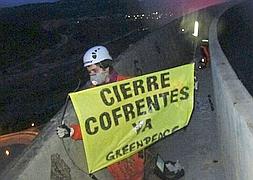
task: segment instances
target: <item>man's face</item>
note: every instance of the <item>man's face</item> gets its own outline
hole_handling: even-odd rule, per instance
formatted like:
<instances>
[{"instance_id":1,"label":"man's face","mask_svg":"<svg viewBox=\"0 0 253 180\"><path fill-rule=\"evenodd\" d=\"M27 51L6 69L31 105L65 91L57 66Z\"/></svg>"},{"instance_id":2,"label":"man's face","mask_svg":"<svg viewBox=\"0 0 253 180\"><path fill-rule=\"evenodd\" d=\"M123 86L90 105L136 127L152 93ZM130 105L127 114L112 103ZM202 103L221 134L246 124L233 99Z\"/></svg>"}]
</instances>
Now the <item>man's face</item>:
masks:
<instances>
[{"instance_id":1,"label":"man's face","mask_svg":"<svg viewBox=\"0 0 253 180\"><path fill-rule=\"evenodd\" d=\"M94 64L95 65L91 65L87 67L87 70L90 76L90 79L93 85L100 85L106 83L108 83L110 81L109 74L109 67L108 67L104 69L99 66Z\"/></svg>"},{"instance_id":2,"label":"man's face","mask_svg":"<svg viewBox=\"0 0 253 180\"><path fill-rule=\"evenodd\" d=\"M90 76L95 75L95 74L103 72L103 68L102 68L99 66L94 64L89 66L88 65L87 70Z\"/></svg>"}]
</instances>

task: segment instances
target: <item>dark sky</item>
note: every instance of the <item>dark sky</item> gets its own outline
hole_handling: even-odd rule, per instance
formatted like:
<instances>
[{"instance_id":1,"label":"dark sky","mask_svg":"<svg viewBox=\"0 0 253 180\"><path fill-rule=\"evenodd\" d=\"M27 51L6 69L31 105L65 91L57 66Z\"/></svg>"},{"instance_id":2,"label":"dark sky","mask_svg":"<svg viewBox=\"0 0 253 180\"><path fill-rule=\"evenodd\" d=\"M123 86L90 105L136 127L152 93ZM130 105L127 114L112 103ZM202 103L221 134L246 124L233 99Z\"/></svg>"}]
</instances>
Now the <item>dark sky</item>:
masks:
<instances>
[{"instance_id":1,"label":"dark sky","mask_svg":"<svg viewBox=\"0 0 253 180\"><path fill-rule=\"evenodd\" d=\"M1 7L14 6L25 4L34 3L50 2L54 2L58 0L0 0L0 5Z\"/></svg>"},{"instance_id":2,"label":"dark sky","mask_svg":"<svg viewBox=\"0 0 253 180\"><path fill-rule=\"evenodd\" d=\"M200 8L215 4L228 1L232 1L230 0L138 0L143 3L144 3L146 8L150 8L152 7L156 9L157 8L169 9L171 8L175 9L186 10ZM48 2L53 2L58 0L0 0L0 6L13 6L18 5L31 3Z\"/></svg>"},{"instance_id":3,"label":"dark sky","mask_svg":"<svg viewBox=\"0 0 253 180\"><path fill-rule=\"evenodd\" d=\"M233 1L231 0L138 0L141 2L145 4L145 8L149 8L153 7L155 9L159 9L161 8L165 10L170 10L188 12L194 10L200 9L211 5L218 4L224 2Z\"/></svg>"}]
</instances>

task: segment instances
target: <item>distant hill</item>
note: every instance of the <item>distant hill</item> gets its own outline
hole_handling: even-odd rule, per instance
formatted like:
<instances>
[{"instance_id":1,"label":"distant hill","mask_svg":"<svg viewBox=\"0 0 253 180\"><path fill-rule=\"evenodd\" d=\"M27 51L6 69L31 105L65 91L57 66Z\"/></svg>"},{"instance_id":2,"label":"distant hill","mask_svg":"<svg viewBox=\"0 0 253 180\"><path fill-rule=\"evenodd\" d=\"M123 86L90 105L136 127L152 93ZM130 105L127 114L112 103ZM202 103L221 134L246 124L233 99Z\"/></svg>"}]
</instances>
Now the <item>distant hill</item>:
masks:
<instances>
[{"instance_id":1,"label":"distant hill","mask_svg":"<svg viewBox=\"0 0 253 180\"><path fill-rule=\"evenodd\" d=\"M61 0L54 3L47 3L31 4L8 8L1 9L0 14L0 47L2 47L0 50L1 53L0 58L0 69L10 66L11 63L17 60L22 61L26 59L32 54L36 54L38 50L42 49L51 45L55 44L58 38L55 32L47 33L49 32L44 32L40 25L44 21L55 19L77 18L87 16L95 17L100 16L111 16L114 14L121 14L122 16L126 14L128 10L138 9L138 0ZM36 0L23 0L22 2L35 2ZM17 3L21 3L21 1L15 1ZM13 0L9 1L9 3L14 2ZM37 2L42 1L44 0L37 0Z\"/></svg>"},{"instance_id":2,"label":"distant hill","mask_svg":"<svg viewBox=\"0 0 253 180\"><path fill-rule=\"evenodd\" d=\"M94 16L99 16L117 14L125 14L128 12L136 12L141 10L138 0L61 0L54 3L47 3L31 4L9 8L5 8L0 11L0 21L7 21L5 20L11 21L15 20L22 21L29 19L30 20L34 20L38 21L52 19L67 18L71 17ZM36 0L29 0L34 1ZM47 1L53 1L49 0Z\"/></svg>"},{"instance_id":3,"label":"distant hill","mask_svg":"<svg viewBox=\"0 0 253 180\"><path fill-rule=\"evenodd\" d=\"M31 4L8 8L4 8L0 10L0 85L0 134L20 130L28 127L33 122L44 123L52 117L59 109L63 105L66 94L76 87L78 77L87 78L82 67L80 55L85 49L92 45L102 42L107 42L142 27L140 21L128 21L124 18L124 14L138 8L134 3L138 0L123 0L119 1L115 0L62 0L54 3L47 3ZM129 38L128 43L118 40L113 52L113 56L120 52L123 48L127 48L129 43L131 43L142 37L144 33L140 35L138 30L137 36ZM135 1L132 3L128 2Z\"/></svg>"},{"instance_id":4,"label":"distant hill","mask_svg":"<svg viewBox=\"0 0 253 180\"><path fill-rule=\"evenodd\" d=\"M6 7L10 7L23 5L28 4L42 3L49 2L55 2L58 0L1 0L0 4L0 8Z\"/></svg>"},{"instance_id":5,"label":"distant hill","mask_svg":"<svg viewBox=\"0 0 253 180\"><path fill-rule=\"evenodd\" d=\"M0 8L7 7L8 7L8 4L7 4L0 2Z\"/></svg>"},{"instance_id":6,"label":"distant hill","mask_svg":"<svg viewBox=\"0 0 253 180\"><path fill-rule=\"evenodd\" d=\"M0 14L0 47L2 47L0 50L0 69L7 67L13 62L17 60L21 61L27 59L31 55L37 53L37 51L51 45L55 44L58 38L55 32L48 33L41 29L41 23L48 20L55 19L77 18L87 16L93 17L106 16L112 16L116 14L124 16L128 12L139 11L140 9L138 0L61 0L54 3L47 3L31 4L8 8L1 9ZM35 2L37 0L30 0L28 1L31 2ZM27 0L23 0L22 2L28 2ZM14 0L12 0L8 3L14 2ZM20 0L15 2L21 2ZM44 1L42 0L38 0L37 1ZM52 1L54 0L47 0Z\"/></svg>"}]
</instances>

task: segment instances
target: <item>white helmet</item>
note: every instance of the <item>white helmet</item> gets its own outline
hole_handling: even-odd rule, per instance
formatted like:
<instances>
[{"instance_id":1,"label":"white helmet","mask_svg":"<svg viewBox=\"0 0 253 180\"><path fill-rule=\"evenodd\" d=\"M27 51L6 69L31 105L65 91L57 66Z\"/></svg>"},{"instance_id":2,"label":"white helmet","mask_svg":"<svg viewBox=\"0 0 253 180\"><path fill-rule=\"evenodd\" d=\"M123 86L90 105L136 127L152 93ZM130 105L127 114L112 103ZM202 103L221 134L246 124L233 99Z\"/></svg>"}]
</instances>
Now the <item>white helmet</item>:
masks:
<instances>
[{"instance_id":1,"label":"white helmet","mask_svg":"<svg viewBox=\"0 0 253 180\"><path fill-rule=\"evenodd\" d=\"M102 46L96 46L91 48L84 54L83 59L84 67L86 67L100 62L106 60L112 60L112 58L109 53L106 47Z\"/></svg>"}]
</instances>

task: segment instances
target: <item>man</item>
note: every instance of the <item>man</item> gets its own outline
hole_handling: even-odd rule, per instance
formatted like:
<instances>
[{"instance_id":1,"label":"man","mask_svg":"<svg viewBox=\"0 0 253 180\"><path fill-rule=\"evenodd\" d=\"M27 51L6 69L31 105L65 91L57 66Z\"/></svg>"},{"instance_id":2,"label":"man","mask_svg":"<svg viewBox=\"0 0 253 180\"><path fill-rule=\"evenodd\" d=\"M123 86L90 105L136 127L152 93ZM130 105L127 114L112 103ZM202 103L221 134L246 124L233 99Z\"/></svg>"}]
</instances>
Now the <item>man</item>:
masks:
<instances>
[{"instance_id":1,"label":"man","mask_svg":"<svg viewBox=\"0 0 253 180\"><path fill-rule=\"evenodd\" d=\"M91 48L84 54L83 59L84 66L88 70L90 77L90 81L91 87L114 82L122 80L127 79L127 77L120 75L113 69L112 64L112 58L109 53L107 49L103 46L96 46ZM114 178L116 180L142 180L144 176L144 161L137 153L131 157L109 166L108 170ZM59 126L57 129L57 133L60 138L70 137L75 140L81 140L82 138L80 126L79 124L73 124L69 127L66 125Z\"/></svg>"}]
</instances>

